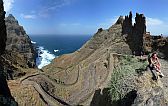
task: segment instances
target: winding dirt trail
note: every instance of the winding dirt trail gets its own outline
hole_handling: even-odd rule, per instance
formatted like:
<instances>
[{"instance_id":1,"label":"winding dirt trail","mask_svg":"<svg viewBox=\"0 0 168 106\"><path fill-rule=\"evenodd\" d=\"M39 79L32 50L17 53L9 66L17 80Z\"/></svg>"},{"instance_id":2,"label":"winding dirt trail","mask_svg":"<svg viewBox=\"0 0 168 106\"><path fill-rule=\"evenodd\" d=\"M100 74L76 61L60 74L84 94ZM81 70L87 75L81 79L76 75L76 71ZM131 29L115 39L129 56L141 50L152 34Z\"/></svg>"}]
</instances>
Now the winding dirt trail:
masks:
<instances>
[{"instance_id":1,"label":"winding dirt trail","mask_svg":"<svg viewBox=\"0 0 168 106\"><path fill-rule=\"evenodd\" d=\"M50 95L47 91L44 90L42 86L35 81L31 79L34 78L39 77L39 76L43 78L47 79L47 81L49 81L53 83L53 82L46 77L43 77L45 76L38 73L31 75L24 77L26 78L21 79L20 83L22 84L31 85L35 88L35 89L43 98L47 104L47 105L52 106L58 106L59 103L59 106L62 104L63 106L67 105L65 106L71 106L69 104L64 101L64 100L59 97Z\"/></svg>"},{"instance_id":2,"label":"winding dirt trail","mask_svg":"<svg viewBox=\"0 0 168 106\"><path fill-rule=\"evenodd\" d=\"M39 94L43 97L45 102L50 106L58 106L57 104L59 103L66 106L71 105L73 106L83 102L87 99L91 97L92 93L93 95L95 90L96 90L96 86L101 85L104 83L108 83L107 82L109 75L111 68L108 68L106 74L103 78L101 82L97 83L97 80L95 64L94 62L90 64L90 65L87 69L83 69L87 71L82 71L80 65L76 65L77 69L77 76L73 82L69 83L65 84L67 83L61 84L63 83L55 83L57 82L53 80L46 76L45 73L40 72L27 76L23 77L20 81L21 84L27 84L32 85ZM39 77L45 81L46 82L51 84L56 89L58 86L63 87L70 87L78 83L80 78L83 77L84 79L82 83L83 88L75 92L69 97L65 100L57 96L58 95L52 96L47 90L46 92L44 88L43 90L43 86L38 83L36 79L40 78ZM109 56L111 55L107 53L108 58L109 58L114 55ZM112 60L108 60L111 61L112 63ZM97 58L96 62L98 60Z\"/></svg>"}]
</instances>

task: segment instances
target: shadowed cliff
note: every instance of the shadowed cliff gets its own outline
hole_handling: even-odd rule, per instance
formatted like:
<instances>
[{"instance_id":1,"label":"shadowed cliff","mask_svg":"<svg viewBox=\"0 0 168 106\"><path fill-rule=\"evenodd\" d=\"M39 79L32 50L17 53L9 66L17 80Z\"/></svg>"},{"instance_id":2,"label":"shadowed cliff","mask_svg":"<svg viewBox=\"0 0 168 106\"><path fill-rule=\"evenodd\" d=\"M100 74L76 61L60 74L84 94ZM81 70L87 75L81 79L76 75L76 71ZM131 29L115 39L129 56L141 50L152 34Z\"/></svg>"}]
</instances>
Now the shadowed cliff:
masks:
<instances>
[{"instance_id":1,"label":"shadowed cliff","mask_svg":"<svg viewBox=\"0 0 168 106\"><path fill-rule=\"evenodd\" d=\"M7 106L12 105L16 106L17 104L14 100L14 99L11 94L9 89L8 86L4 72L3 61L3 57L2 59L1 55L4 53L6 45L6 38L7 40L6 35L7 37L6 30L5 22L4 17L5 19L5 14L3 5L3 1L1 0L0 0L0 99L1 97L0 105L3 106Z\"/></svg>"}]
</instances>

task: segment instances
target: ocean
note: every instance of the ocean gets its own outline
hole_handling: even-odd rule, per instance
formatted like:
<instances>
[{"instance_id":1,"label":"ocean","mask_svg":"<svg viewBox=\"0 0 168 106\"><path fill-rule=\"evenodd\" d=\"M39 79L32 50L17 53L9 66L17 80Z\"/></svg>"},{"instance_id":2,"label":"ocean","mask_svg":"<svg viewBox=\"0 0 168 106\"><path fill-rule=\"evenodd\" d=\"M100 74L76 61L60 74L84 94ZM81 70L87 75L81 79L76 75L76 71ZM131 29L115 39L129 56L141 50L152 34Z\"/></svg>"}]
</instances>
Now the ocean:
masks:
<instances>
[{"instance_id":1,"label":"ocean","mask_svg":"<svg viewBox=\"0 0 168 106\"><path fill-rule=\"evenodd\" d=\"M92 37L88 35L75 36L65 35L48 35L29 35L32 41L32 43L36 45L37 46L38 56L36 60L36 64L39 69L40 69L45 66L51 63L52 60L58 56L65 54L71 53L75 51L81 47L84 44Z\"/></svg>"}]
</instances>

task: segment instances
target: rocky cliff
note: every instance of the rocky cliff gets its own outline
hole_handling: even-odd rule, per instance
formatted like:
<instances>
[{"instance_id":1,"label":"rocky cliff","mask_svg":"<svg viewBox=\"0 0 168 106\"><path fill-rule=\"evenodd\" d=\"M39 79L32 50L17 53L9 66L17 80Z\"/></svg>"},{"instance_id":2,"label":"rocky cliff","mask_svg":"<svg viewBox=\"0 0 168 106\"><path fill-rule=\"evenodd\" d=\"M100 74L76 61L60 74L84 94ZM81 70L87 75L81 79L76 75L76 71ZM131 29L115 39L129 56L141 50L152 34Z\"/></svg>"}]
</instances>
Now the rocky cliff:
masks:
<instances>
[{"instance_id":1,"label":"rocky cliff","mask_svg":"<svg viewBox=\"0 0 168 106\"><path fill-rule=\"evenodd\" d=\"M15 18L12 14L9 14L9 16L5 18L6 27L7 31L7 35L6 48L7 52L10 52L10 55L13 55L17 57L18 53L19 54L21 58L22 56L22 60L21 62L17 61L17 58L16 60L12 60L10 61L14 62L23 67L27 67L31 68L35 67L35 63L36 53L29 37L26 33L23 27L19 25L18 21ZM9 57L8 59L10 59Z\"/></svg>"},{"instance_id":2,"label":"rocky cliff","mask_svg":"<svg viewBox=\"0 0 168 106\"><path fill-rule=\"evenodd\" d=\"M7 84L6 78L4 74L4 70L3 61L4 63L2 56L3 52L4 53L6 45L6 41L7 37L6 30L5 22L4 17L5 19L5 14L3 5L3 1L1 0L0 1L0 86L1 84L0 89L0 104L1 106L5 106L10 105L17 106L17 104L14 100L14 99L11 94Z\"/></svg>"},{"instance_id":3,"label":"rocky cliff","mask_svg":"<svg viewBox=\"0 0 168 106\"><path fill-rule=\"evenodd\" d=\"M127 42L129 44L130 48L131 49L133 54L138 55L140 55L143 50L143 36L146 32L146 22L145 18L143 14L140 14L136 13L135 22L133 26L132 23L133 25L132 20L132 13L130 12L129 16L125 16L125 18L123 22L122 29L123 27L123 35L126 36Z\"/></svg>"},{"instance_id":4,"label":"rocky cliff","mask_svg":"<svg viewBox=\"0 0 168 106\"><path fill-rule=\"evenodd\" d=\"M132 54L137 55L141 55L142 53L144 54L148 54L152 52L158 52L161 56L166 58L168 57L167 54L168 52L167 47L168 41L166 37L164 37L161 35L155 36L157 35L151 35L149 31L148 33L146 30L146 19L144 15L136 13L135 19L135 23L132 23L132 12L130 12L129 16L125 16L125 19L121 19L123 24L122 25L122 33L123 35L126 39L126 41L130 48L132 52Z\"/></svg>"},{"instance_id":5,"label":"rocky cliff","mask_svg":"<svg viewBox=\"0 0 168 106\"><path fill-rule=\"evenodd\" d=\"M168 38L164 37L161 35L156 36L152 35L148 32L149 33L144 34L143 38L143 42L144 52L147 54L151 52L155 52L154 51L158 52L158 53L161 58L165 58L168 59Z\"/></svg>"},{"instance_id":6,"label":"rocky cliff","mask_svg":"<svg viewBox=\"0 0 168 106\"><path fill-rule=\"evenodd\" d=\"M0 54L1 54L5 51L6 43L6 28L4 19L5 15L5 12L3 8L3 1L1 0L0 2L1 6L0 17L0 23L1 27L0 25L1 30L0 35L1 35L0 38Z\"/></svg>"}]
</instances>

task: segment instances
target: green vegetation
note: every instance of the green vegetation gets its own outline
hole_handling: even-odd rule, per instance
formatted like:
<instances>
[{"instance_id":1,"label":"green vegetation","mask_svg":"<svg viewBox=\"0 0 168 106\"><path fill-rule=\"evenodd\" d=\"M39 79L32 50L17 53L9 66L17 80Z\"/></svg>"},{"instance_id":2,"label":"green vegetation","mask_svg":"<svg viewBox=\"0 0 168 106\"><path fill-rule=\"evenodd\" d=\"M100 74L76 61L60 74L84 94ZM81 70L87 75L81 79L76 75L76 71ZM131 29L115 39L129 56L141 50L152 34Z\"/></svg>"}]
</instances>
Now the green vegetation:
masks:
<instances>
[{"instance_id":1,"label":"green vegetation","mask_svg":"<svg viewBox=\"0 0 168 106\"><path fill-rule=\"evenodd\" d=\"M139 73L138 69L139 70L144 71L146 68L147 64L148 64L146 60L143 61L143 60L137 58L132 56L126 56L128 55L119 57L119 64L115 67L114 68L112 75L110 86L110 94L112 101L117 101L123 99L125 95L129 92L133 90L134 86L133 86L130 84L128 84L132 81L133 77L138 75L137 72Z\"/></svg>"}]
</instances>

